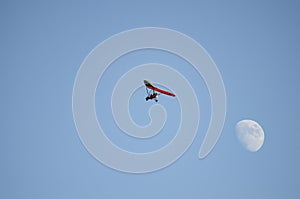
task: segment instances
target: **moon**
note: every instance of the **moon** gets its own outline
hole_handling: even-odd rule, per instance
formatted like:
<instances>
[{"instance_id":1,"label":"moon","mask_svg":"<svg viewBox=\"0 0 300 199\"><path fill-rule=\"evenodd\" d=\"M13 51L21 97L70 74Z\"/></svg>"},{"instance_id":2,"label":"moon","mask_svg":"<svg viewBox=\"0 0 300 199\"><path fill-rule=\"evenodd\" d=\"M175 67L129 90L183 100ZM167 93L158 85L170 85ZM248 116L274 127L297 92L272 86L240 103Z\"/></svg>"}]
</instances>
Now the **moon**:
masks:
<instances>
[{"instance_id":1,"label":"moon","mask_svg":"<svg viewBox=\"0 0 300 199\"><path fill-rule=\"evenodd\" d=\"M262 146L264 142L264 132L262 127L256 122L252 120L240 120L236 125L236 135L241 144L249 151L253 152L257 152Z\"/></svg>"}]
</instances>

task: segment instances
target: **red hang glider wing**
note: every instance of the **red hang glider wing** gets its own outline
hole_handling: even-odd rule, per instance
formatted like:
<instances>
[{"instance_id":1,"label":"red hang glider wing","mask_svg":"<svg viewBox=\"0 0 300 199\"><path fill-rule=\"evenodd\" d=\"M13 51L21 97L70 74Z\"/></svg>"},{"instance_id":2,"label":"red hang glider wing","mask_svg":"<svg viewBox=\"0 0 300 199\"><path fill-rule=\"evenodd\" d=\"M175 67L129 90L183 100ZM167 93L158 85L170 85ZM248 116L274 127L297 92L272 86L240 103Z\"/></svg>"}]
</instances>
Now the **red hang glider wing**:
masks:
<instances>
[{"instance_id":1,"label":"red hang glider wing","mask_svg":"<svg viewBox=\"0 0 300 199\"><path fill-rule=\"evenodd\" d=\"M175 94L172 93L158 88L153 85L153 84L146 80L144 80L144 83L147 88L161 93L167 95L175 97Z\"/></svg>"},{"instance_id":2,"label":"red hang glider wing","mask_svg":"<svg viewBox=\"0 0 300 199\"><path fill-rule=\"evenodd\" d=\"M155 91L159 92L163 94L175 97L175 94L172 93L158 88L156 87L153 87L149 88Z\"/></svg>"}]
</instances>

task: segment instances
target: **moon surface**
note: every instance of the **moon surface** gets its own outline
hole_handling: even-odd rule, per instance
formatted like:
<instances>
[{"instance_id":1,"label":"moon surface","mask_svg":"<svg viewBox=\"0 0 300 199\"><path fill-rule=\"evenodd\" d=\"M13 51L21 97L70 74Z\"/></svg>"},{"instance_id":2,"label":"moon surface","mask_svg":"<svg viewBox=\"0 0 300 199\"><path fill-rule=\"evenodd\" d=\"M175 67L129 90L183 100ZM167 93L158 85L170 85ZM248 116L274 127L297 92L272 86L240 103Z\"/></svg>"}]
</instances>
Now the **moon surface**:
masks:
<instances>
[{"instance_id":1,"label":"moon surface","mask_svg":"<svg viewBox=\"0 0 300 199\"><path fill-rule=\"evenodd\" d=\"M256 122L252 120L240 120L236 125L236 134L238 139L243 146L248 150L252 152L255 152L259 150L262 146L264 142L264 132L261 126Z\"/></svg>"}]
</instances>

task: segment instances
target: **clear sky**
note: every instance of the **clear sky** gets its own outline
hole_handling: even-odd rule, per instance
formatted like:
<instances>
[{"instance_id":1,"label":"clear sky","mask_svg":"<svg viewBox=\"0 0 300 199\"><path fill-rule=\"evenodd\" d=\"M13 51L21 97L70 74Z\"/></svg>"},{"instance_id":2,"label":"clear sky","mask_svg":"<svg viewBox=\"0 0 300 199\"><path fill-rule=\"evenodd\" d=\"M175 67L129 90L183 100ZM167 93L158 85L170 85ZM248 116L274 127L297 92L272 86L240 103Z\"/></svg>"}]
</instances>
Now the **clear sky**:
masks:
<instances>
[{"instance_id":1,"label":"clear sky","mask_svg":"<svg viewBox=\"0 0 300 199\"><path fill-rule=\"evenodd\" d=\"M9 1L0 3L0 58L0 103L0 143L0 198L147 198L282 198L299 198L300 169L299 142L300 82L299 78L300 54L300 4L296 1L189 1L155 1L75 1L71 2L51 1ZM227 114L223 131L214 149L205 159L198 159L198 151L209 123L210 111L210 100L205 86L200 76L195 76L192 68L183 67L184 63L176 57L166 53L151 50L129 54L121 58L108 69L103 77L106 87L98 87L96 97L97 114L103 128L110 129L117 134L107 135L113 142L127 150L138 152L153 150L164 145L173 136L168 134L178 127L178 118L172 111L178 112L178 104L176 100L160 96L160 102L170 113L162 137L154 137L152 141L140 140L133 140L119 132L112 119L110 104L111 89L122 73L136 65L151 62L160 62L171 65L184 74L195 88L201 112L199 132L192 145L180 159L170 166L155 172L144 174L131 174L119 172L102 164L90 155L81 142L75 127L72 112L72 94L74 81L78 70L84 59L94 47L112 35L130 29L148 26L170 28L181 32L193 38L203 46L214 60L223 78L227 96ZM242 119L255 119L265 130L265 141L263 146L256 154L245 150L235 136L235 124ZM132 116L139 125L147 124L147 112L152 102L144 102L144 88L140 88L132 97L130 104Z\"/></svg>"}]
</instances>

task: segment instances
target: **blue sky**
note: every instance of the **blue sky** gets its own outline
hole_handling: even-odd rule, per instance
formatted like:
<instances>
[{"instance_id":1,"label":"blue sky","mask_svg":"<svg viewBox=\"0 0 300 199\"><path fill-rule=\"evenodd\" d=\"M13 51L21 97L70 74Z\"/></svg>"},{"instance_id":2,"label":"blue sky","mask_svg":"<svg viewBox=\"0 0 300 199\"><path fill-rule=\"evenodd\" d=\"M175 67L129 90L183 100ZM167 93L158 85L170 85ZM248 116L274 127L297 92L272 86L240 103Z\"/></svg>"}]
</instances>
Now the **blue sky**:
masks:
<instances>
[{"instance_id":1,"label":"blue sky","mask_svg":"<svg viewBox=\"0 0 300 199\"><path fill-rule=\"evenodd\" d=\"M195 1L186 2L160 1L78 1L74 2L46 1L13 1L0 3L1 41L0 77L1 96L0 103L1 132L0 198L253 198L299 198L300 165L298 149L300 137L298 121L299 117L300 85L299 78L300 26L299 4L295 1ZM109 88L123 71L117 67L123 64L130 68L131 63L138 64L153 61L171 64L189 77L196 90L201 112L200 128L196 138L186 153L172 165L157 172L137 175L118 172L101 164L89 154L79 139L72 116L72 91L76 74L83 60L94 47L112 35L130 29L148 26L170 28L181 32L193 38L203 46L214 60L222 75L227 95L227 115L222 135L212 152L204 160L199 160L197 155L209 122L209 96L201 78L194 75L192 68L182 68L180 60L169 55L151 51L138 52L122 59L108 70L103 80L108 88L98 88L96 97L97 115L108 129L115 127L109 113L103 116L108 110L106 105L112 92ZM259 152L253 153L246 151L237 140L234 129L236 123L243 119L253 119L259 122L265 131L265 143ZM128 150L148 150L164 144L170 137L156 137L153 142L130 141L127 137L113 135L109 137ZM139 89L132 98L131 103L133 117L142 124L147 123L146 114L150 104L144 102L145 93ZM161 97L160 102L170 111L176 110L176 101L169 102L167 97ZM171 114L170 120L166 125L165 132L170 132L178 125L177 118ZM100 97L98 90L105 94Z\"/></svg>"}]
</instances>

